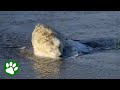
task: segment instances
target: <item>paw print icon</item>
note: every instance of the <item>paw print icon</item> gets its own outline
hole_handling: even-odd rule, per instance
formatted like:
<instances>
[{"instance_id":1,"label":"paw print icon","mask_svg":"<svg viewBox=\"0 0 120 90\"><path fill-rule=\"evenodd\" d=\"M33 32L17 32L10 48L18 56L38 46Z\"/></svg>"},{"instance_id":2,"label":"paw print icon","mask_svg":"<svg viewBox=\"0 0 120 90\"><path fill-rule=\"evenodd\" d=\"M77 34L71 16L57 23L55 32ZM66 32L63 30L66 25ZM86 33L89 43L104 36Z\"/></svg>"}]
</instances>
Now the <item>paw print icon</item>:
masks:
<instances>
[{"instance_id":1,"label":"paw print icon","mask_svg":"<svg viewBox=\"0 0 120 90\"><path fill-rule=\"evenodd\" d=\"M10 76L16 75L17 74L19 70L19 66L15 61L11 60L10 60L4 64L4 72Z\"/></svg>"}]
</instances>

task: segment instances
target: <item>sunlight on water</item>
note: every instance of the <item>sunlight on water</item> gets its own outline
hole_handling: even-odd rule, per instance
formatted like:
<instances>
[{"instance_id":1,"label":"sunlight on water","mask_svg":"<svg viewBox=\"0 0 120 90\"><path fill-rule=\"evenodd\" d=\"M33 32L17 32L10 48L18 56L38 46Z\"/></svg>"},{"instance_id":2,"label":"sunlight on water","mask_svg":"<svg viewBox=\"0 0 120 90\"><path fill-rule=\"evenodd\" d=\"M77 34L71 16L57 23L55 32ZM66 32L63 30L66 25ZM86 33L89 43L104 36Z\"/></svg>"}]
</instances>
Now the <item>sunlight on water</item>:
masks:
<instances>
[{"instance_id":1,"label":"sunlight on water","mask_svg":"<svg viewBox=\"0 0 120 90\"><path fill-rule=\"evenodd\" d=\"M34 70L34 71L37 75L36 74L36 78L54 78L59 75L60 65L62 64L62 60L53 59L47 58L40 58L39 56L39 58L33 55L32 50L28 49L30 50L27 49L23 49L25 50L21 50L19 54L22 56L27 58L32 62L33 66L32 66Z\"/></svg>"}]
</instances>

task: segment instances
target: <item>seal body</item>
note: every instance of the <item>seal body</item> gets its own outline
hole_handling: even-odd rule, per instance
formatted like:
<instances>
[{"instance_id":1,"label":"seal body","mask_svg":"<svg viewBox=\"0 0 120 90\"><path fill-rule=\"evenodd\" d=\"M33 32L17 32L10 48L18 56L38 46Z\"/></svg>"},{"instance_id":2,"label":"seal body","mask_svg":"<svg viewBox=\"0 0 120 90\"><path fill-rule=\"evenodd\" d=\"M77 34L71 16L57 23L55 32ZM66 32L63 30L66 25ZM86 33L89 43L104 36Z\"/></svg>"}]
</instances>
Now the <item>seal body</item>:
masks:
<instances>
[{"instance_id":1,"label":"seal body","mask_svg":"<svg viewBox=\"0 0 120 90\"><path fill-rule=\"evenodd\" d=\"M35 28L32 33L32 43L34 55L38 57L42 57L55 58L60 58L62 56L63 52L64 44L65 44L65 40L61 33L59 33L51 28L43 25L38 24L38 25L35 26Z\"/></svg>"}]
</instances>

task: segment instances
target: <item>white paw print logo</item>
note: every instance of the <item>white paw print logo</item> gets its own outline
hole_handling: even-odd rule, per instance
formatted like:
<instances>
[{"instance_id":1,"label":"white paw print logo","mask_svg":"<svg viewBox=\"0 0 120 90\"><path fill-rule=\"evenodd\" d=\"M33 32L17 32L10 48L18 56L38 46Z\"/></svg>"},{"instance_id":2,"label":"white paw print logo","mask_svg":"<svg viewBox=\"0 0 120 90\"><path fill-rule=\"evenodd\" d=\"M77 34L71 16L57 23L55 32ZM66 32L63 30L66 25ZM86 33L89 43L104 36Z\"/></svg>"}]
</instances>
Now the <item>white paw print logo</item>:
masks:
<instances>
[{"instance_id":1,"label":"white paw print logo","mask_svg":"<svg viewBox=\"0 0 120 90\"><path fill-rule=\"evenodd\" d=\"M18 73L19 68L17 63L14 61L10 61L6 62L4 66L4 70L8 75L12 76Z\"/></svg>"}]
</instances>

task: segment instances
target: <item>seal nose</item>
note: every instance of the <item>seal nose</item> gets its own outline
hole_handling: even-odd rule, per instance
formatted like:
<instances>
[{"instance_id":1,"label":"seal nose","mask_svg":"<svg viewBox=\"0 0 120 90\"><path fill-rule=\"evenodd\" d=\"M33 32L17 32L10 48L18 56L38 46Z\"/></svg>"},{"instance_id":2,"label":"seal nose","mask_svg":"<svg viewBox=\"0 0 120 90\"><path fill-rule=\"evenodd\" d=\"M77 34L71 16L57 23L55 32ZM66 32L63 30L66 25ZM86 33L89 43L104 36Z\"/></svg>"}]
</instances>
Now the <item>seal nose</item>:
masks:
<instances>
[{"instance_id":1,"label":"seal nose","mask_svg":"<svg viewBox=\"0 0 120 90\"><path fill-rule=\"evenodd\" d=\"M58 56L62 58L64 56L62 55Z\"/></svg>"}]
</instances>

